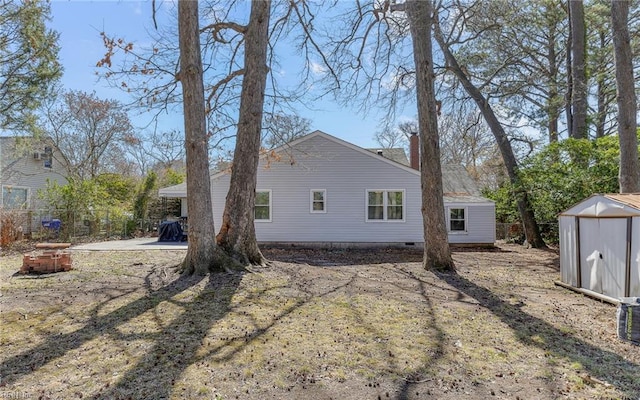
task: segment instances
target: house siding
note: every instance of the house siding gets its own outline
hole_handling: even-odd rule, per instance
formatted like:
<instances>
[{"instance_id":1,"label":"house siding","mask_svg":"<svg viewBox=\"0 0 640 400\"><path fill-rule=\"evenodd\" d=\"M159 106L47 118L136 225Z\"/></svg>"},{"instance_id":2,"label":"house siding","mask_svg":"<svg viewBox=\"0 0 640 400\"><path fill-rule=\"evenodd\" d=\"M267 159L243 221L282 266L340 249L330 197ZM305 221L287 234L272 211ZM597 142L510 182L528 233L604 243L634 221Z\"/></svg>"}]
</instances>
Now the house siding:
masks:
<instances>
[{"instance_id":1,"label":"house siding","mask_svg":"<svg viewBox=\"0 0 640 400\"><path fill-rule=\"evenodd\" d=\"M256 234L259 241L266 242L422 242L422 234L420 208L419 176L401 168L321 137L315 137L298 144L294 149L285 151L279 161L266 159L261 160L258 171L257 190L271 190L272 199L271 222L256 222ZM405 190L404 221L366 222L366 189L375 190ZM212 186L215 225L220 227L221 215L229 185L229 175L223 175L213 180ZM310 192L310 190L326 189L326 213L310 213Z\"/></svg>"},{"instance_id":2,"label":"house siding","mask_svg":"<svg viewBox=\"0 0 640 400\"><path fill-rule=\"evenodd\" d=\"M493 203L488 202L486 203L445 203L445 210L447 210L445 215L449 214L448 210L451 208L464 208L467 210L466 223L467 231L462 233L448 233L448 241L453 244L465 244L469 243L482 244L493 244L495 241L495 207Z\"/></svg>"},{"instance_id":3,"label":"house siding","mask_svg":"<svg viewBox=\"0 0 640 400\"><path fill-rule=\"evenodd\" d=\"M0 170L0 186L12 186L29 189L28 198L29 203L27 208L40 208L44 203L38 199L38 190L47 188L47 181L56 182L60 184L67 184L64 171L59 161L60 157L56 157L56 153L54 152L52 168L45 168L43 159L37 160L33 158L33 152L26 150L22 152L17 151L15 145L15 138L11 137L0 138L0 157L1 161ZM2 193L0 189L0 207L3 204ZM36 147L36 151L42 152L44 148Z\"/></svg>"},{"instance_id":4,"label":"house siding","mask_svg":"<svg viewBox=\"0 0 640 400\"><path fill-rule=\"evenodd\" d=\"M423 243L423 234L421 208L420 176L418 172L378 156L367 154L342 143L321 136L307 138L279 154L279 159L262 158L258 167L257 190L271 190L271 222L255 222L257 239L261 242L390 243ZM463 235L449 235L451 243L493 243L495 236L495 210L492 202L477 204L463 204L468 210L468 232ZM367 190L404 190L404 221L366 221ZM217 174L212 179L212 194L215 229L220 227L230 176L226 174ZM326 213L310 213L310 190L326 190Z\"/></svg>"}]
</instances>

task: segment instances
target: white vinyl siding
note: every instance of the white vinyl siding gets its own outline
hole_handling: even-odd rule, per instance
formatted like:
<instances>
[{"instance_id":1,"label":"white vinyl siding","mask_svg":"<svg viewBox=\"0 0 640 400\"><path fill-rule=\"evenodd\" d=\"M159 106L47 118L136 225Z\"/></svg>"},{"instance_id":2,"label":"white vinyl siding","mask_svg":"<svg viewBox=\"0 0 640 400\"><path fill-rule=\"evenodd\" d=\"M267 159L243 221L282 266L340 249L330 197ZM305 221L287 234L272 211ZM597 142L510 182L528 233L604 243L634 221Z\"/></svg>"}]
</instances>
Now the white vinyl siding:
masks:
<instances>
[{"instance_id":1,"label":"white vinyl siding","mask_svg":"<svg viewBox=\"0 0 640 400\"><path fill-rule=\"evenodd\" d=\"M323 190L310 190L310 213L327 213L326 202L326 190L322 189Z\"/></svg>"},{"instance_id":2,"label":"white vinyl siding","mask_svg":"<svg viewBox=\"0 0 640 400\"><path fill-rule=\"evenodd\" d=\"M280 161L261 159L258 169L257 186L271 189L270 208L271 223L261 223L256 219L256 236L259 242L306 243L409 243L420 244L424 242L421 208L420 173L331 137L313 135L282 150ZM449 242L494 243L495 234L494 203L487 201L477 205L469 203L450 204L457 207L468 207L467 234L449 235ZM402 220L379 223L367 221L367 190L379 189L389 192L402 191L402 206L391 204L393 217L402 214ZM228 172L212 176L211 185L215 228L220 227L230 179ZM310 213L312 191L325 191L325 214Z\"/></svg>"},{"instance_id":3,"label":"white vinyl siding","mask_svg":"<svg viewBox=\"0 0 640 400\"><path fill-rule=\"evenodd\" d=\"M45 167L45 161L49 156L45 154L44 145L34 145L32 149L24 151L17 150L15 137L0 137L0 186L7 186L28 189L26 208L40 208L47 207L43 200L39 200L38 191L47 189L47 182L56 182L61 185L65 185L67 181L65 177L66 172L61 163L62 158L57 151L52 150L51 168ZM6 192L3 189L0 201L0 206L12 201L3 199ZM38 159L33 155L38 153Z\"/></svg>"},{"instance_id":4,"label":"white vinyl siding","mask_svg":"<svg viewBox=\"0 0 640 400\"><path fill-rule=\"evenodd\" d=\"M271 190L260 190L256 192L254 213L254 217L255 221L260 222L271 222Z\"/></svg>"},{"instance_id":5,"label":"white vinyl siding","mask_svg":"<svg viewBox=\"0 0 640 400\"><path fill-rule=\"evenodd\" d=\"M368 222L381 221L393 221L404 222L404 190L366 190L366 219Z\"/></svg>"},{"instance_id":6,"label":"white vinyl siding","mask_svg":"<svg viewBox=\"0 0 640 400\"><path fill-rule=\"evenodd\" d=\"M445 202L445 215L447 219L448 237L450 243L464 243L487 244L495 242L495 208L494 203L487 201L488 202L468 203L449 203ZM451 210L457 209L464 209L464 231L452 231L450 221Z\"/></svg>"},{"instance_id":7,"label":"white vinyl siding","mask_svg":"<svg viewBox=\"0 0 640 400\"><path fill-rule=\"evenodd\" d=\"M423 243L422 219L420 208L420 174L365 150L360 151L336 141L320 136L315 136L284 150L280 161L271 160L267 169L267 160L261 159L258 169L257 187L271 189L271 223L256 223L256 236L259 242L356 243ZM379 188L404 189L404 223L367 223L366 218L366 190ZM221 226L222 216L230 179L229 173L212 176L212 191L215 227ZM326 189L326 214L310 214L310 190Z\"/></svg>"}]
</instances>

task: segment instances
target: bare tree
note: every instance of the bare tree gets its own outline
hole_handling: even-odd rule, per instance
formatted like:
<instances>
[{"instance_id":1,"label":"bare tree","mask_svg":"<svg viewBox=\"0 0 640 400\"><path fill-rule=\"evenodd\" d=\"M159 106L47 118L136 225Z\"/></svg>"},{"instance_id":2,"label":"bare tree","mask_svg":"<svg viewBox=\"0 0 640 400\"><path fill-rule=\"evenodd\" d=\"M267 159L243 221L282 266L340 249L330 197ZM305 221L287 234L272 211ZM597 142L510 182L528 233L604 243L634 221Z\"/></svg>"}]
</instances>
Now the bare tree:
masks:
<instances>
[{"instance_id":1,"label":"bare tree","mask_svg":"<svg viewBox=\"0 0 640 400\"><path fill-rule=\"evenodd\" d=\"M179 169L184 167L185 149L183 132L176 129L165 131L155 131L147 133L136 134L127 141L128 146L125 149L136 164L139 174L143 175L151 169L161 172L170 168Z\"/></svg>"},{"instance_id":2,"label":"bare tree","mask_svg":"<svg viewBox=\"0 0 640 400\"><path fill-rule=\"evenodd\" d=\"M87 93L79 91L71 91L64 94L61 101L48 103L43 113L42 120L43 130L57 148L63 158L62 163L68 170L68 175L82 180L93 178L102 173L110 172L115 173L124 173L127 168L123 147L133 134L133 130L127 113L119 101L99 99L94 93Z\"/></svg>"},{"instance_id":3,"label":"bare tree","mask_svg":"<svg viewBox=\"0 0 640 400\"><path fill-rule=\"evenodd\" d=\"M240 265L260 265L266 261L258 247L255 234L254 217L255 192L257 183L257 169L259 160L264 100L268 70L267 63L268 32L270 16L271 0L256 0L251 3L251 15L244 34L245 51L244 60L244 72L235 149L229 191L227 195L221 228L216 238L218 245Z\"/></svg>"},{"instance_id":4,"label":"bare tree","mask_svg":"<svg viewBox=\"0 0 640 400\"><path fill-rule=\"evenodd\" d=\"M618 134L620 143L619 180L621 193L640 193L640 166L638 160L637 114L634 76L633 71L633 59L628 26L628 20L630 1L626 0L611 0L611 13L615 59L618 113Z\"/></svg>"},{"instance_id":5,"label":"bare tree","mask_svg":"<svg viewBox=\"0 0 640 400\"><path fill-rule=\"evenodd\" d=\"M289 114L271 113L265 117L265 137L263 140L265 147L271 149L281 146L309 133L310 132L311 122L309 119L293 114Z\"/></svg>"},{"instance_id":6,"label":"bare tree","mask_svg":"<svg viewBox=\"0 0 640 400\"><path fill-rule=\"evenodd\" d=\"M387 149L396 148L406 148L408 144L408 137L399 127L383 126L381 130L375 133L374 138L377 143L383 148L389 148ZM416 129L412 131L416 133L419 131L416 125Z\"/></svg>"},{"instance_id":7,"label":"bare tree","mask_svg":"<svg viewBox=\"0 0 640 400\"><path fill-rule=\"evenodd\" d=\"M215 265L234 268L249 264L263 264L264 259L258 247L253 224L256 182L267 75L269 71L267 53L269 42L270 2L255 1L251 3L251 13L248 24L232 22L230 16L237 7L245 7L247 3L237 2L226 3L220 8L215 1L208 4L207 15L211 23L199 29L206 41L200 58L206 60L205 110L209 123L207 133L220 142L225 139L235 137L236 143L231 173L231 180L221 228L216 238L218 244ZM166 46L166 40L152 50L137 52L132 44L103 35L106 48L105 56L98 62L99 66L108 68L107 77L135 94L140 105L156 109L165 109L180 96L166 76L172 69L171 46ZM304 10L307 4L286 3L285 14L273 25L277 27L276 38L285 30L290 17L295 13L300 24L299 7ZM112 58L120 50L130 61L126 68L112 70ZM189 198L201 198L206 195L202 188L194 194L188 183ZM235 114L239 103L240 112L237 122L237 134L233 135L230 131L236 124ZM186 131L187 159L191 158L189 149L190 143L189 135ZM199 215L197 207L195 211L189 202L189 215ZM161 78L156 88L150 87L155 78ZM193 167L187 166L188 181ZM237 60L242 54L245 60L243 64ZM183 98L188 93L183 89Z\"/></svg>"},{"instance_id":8,"label":"bare tree","mask_svg":"<svg viewBox=\"0 0 640 400\"><path fill-rule=\"evenodd\" d=\"M208 141L204 97L204 90L198 12L198 2L186 0L178 2L178 15L180 54L180 70L178 76L183 88L183 102L187 167L187 205L190 215L188 235L189 239L187 253L182 265L184 273L191 274L205 275L211 270L219 270L220 266L215 263L217 250L211 198L208 153Z\"/></svg>"},{"instance_id":9,"label":"bare tree","mask_svg":"<svg viewBox=\"0 0 640 400\"><path fill-rule=\"evenodd\" d=\"M451 254L448 239L444 210L444 205L437 116L438 112L436 103L434 86L433 58L431 41L432 21L432 1L407 0L405 9L409 22L413 46L416 79L416 91L421 154L420 155L422 195L422 208L424 235L425 240L423 262L423 267L430 270L445 271L456 270Z\"/></svg>"},{"instance_id":10,"label":"bare tree","mask_svg":"<svg viewBox=\"0 0 640 400\"><path fill-rule=\"evenodd\" d=\"M444 55L446 62L447 68L455 75L469 95L474 101L494 136L501 153L510 181L516 188L519 187L518 182L518 165L510 140L488 101L479 89L474 85L458 62L445 39L437 17L434 20L434 31L435 37ZM546 247L529 201L528 195L525 190L520 189L515 195L517 199L518 208L524 227L527 240L530 245L537 248Z\"/></svg>"},{"instance_id":11,"label":"bare tree","mask_svg":"<svg viewBox=\"0 0 640 400\"><path fill-rule=\"evenodd\" d=\"M441 149L441 158L443 163L463 165L476 181L494 181L495 177L482 176L490 172L486 167L485 163L495 159L499 154L494 137L485 123L480 112L476 111L467 113L463 110L458 110L458 112L450 114L444 114L439 120L439 126Z\"/></svg>"}]
</instances>

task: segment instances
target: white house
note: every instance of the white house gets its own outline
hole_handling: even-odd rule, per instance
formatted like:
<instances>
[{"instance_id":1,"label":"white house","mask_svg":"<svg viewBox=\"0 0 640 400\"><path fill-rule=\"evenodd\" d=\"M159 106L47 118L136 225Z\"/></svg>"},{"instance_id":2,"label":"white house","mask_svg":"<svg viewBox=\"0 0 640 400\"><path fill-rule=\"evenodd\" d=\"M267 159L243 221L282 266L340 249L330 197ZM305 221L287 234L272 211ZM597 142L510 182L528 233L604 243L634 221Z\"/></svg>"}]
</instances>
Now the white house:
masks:
<instances>
[{"instance_id":1,"label":"white house","mask_svg":"<svg viewBox=\"0 0 640 400\"><path fill-rule=\"evenodd\" d=\"M560 260L561 280L564 284L617 300L622 297L640 297L640 194L596 194L584 200L560 214L559 219Z\"/></svg>"},{"instance_id":2,"label":"white house","mask_svg":"<svg viewBox=\"0 0 640 400\"><path fill-rule=\"evenodd\" d=\"M255 215L256 235L260 243L272 243L319 244L337 246L368 244L413 246L423 244L420 172L410 167L405 156L399 156L397 150L366 150L320 131L315 131L261 157L258 170ZM495 242L495 203L481 196L476 186L462 166L443 166L443 176L445 211L450 244L491 245ZM230 171L214 173L211 180L215 228L219 228L230 179ZM183 199L182 216L187 216L185 183L159 190L160 197L177 197ZM417 150L417 136L411 143ZM414 150L413 164L418 165Z\"/></svg>"},{"instance_id":3,"label":"white house","mask_svg":"<svg viewBox=\"0 0 640 400\"><path fill-rule=\"evenodd\" d=\"M66 184L66 170L60 162L54 147L47 144L46 140L29 137L3 136L0 140L0 184L1 188L0 199L0 209L34 209L39 207L39 200L37 194L38 190L46 188L47 180L57 182L61 184Z\"/></svg>"}]
</instances>

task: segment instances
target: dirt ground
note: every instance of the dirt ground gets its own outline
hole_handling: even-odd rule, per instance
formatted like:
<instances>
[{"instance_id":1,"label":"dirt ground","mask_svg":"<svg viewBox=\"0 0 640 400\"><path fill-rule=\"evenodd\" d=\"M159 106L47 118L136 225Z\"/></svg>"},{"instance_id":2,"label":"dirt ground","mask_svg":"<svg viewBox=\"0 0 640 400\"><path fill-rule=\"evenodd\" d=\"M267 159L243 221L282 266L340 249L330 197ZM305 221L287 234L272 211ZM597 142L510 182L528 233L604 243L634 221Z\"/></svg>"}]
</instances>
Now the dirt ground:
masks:
<instances>
[{"instance_id":1,"label":"dirt ground","mask_svg":"<svg viewBox=\"0 0 640 400\"><path fill-rule=\"evenodd\" d=\"M345 399L640 399L640 347L618 339L616 331L616 307L554 285L559 278L558 254L551 250L527 249L517 245L502 244L491 250L455 249L454 256L458 273L436 274L421 269L421 251L385 249L351 250L264 249L270 264L243 274L220 274L203 278L179 276L173 267L183 259L185 251L107 252L72 251L74 269L70 272L36 276L16 275L21 263L21 253L4 252L0 260L0 398L91 399Z\"/></svg>"}]
</instances>

